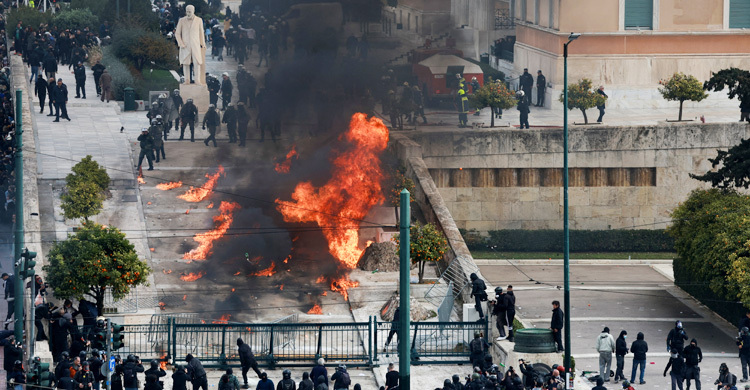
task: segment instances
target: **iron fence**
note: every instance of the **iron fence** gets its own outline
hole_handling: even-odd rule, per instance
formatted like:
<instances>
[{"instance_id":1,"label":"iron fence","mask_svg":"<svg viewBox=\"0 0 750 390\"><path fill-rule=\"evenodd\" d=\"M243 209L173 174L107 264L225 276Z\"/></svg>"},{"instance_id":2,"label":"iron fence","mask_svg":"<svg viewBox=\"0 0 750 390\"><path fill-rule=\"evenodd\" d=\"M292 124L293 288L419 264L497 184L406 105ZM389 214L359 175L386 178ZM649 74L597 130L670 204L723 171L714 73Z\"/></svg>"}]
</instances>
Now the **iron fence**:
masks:
<instances>
[{"instance_id":1,"label":"iron fence","mask_svg":"<svg viewBox=\"0 0 750 390\"><path fill-rule=\"evenodd\" d=\"M183 319L167 318L166 322L158 321L142 325L126 325L123 330L125 347L116 352L121 355L135 354L144 361L153 360L169 360L173 363L180 361L189 353L198 357L206 367L240 366L236 343L239 337L250 346L260 366L273 367L279 364L286 366L309 366L321 357L330 362L340 362L352 366L369 366L378 363L380 354L397 354L398 334L393 334L393 340L388 346L384 345L391 330L391 323L378 321L372 316L367 322L349 323L272 323L260 324L216 323L208 324L184 323ZM446 364L464 363L469 361L469 343L477 330L487 336L487 322L412 322L411 329L413 363Z\"/></svg>"},{"instance_id":2,"label":"iron fence","mask_svg":"<svg viewBox=\"0 0 750 390\"><path fill-rule=\"evenodd\" d=\"M488 322L484 322L412 322L410 331L412 364L457 364L470 362L469 344L474 337L475 331L483 334L485 339L489 337L488 328ZM393 328L393 324L389 322L375 322L373 344L373 361L377 362L382 354L389 355L398 353L398 340L399 332ZM389 344L388 340L392 333L393 334Z\"/></svg>"}]
</instances>

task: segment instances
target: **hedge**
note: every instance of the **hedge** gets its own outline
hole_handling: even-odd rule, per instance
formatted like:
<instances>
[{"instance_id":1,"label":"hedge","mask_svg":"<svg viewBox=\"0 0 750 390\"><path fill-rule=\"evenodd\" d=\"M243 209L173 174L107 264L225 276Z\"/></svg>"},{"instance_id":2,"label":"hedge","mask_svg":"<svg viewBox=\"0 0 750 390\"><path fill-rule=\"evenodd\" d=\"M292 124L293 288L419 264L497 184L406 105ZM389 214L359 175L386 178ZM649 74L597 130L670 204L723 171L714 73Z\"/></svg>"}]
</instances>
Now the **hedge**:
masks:
<instances>
[{"instance_id":1,"label":"hedge","mask_svg":"<svg viewBox=\"0 0 750 390\"><path fill-rule=\"evenodd\" d=\"M674 240L662 230L638 230L625 229L621 230L570 230L570 252L674 252ZM462 232L467 245L472 250L487 250L490 245L497 251L528 252L563 252L563 230L497 230L488 232L490 237L481 237L475 232Z\"/></svg>"},{"instance_id":2,"label":"hedge","mask_svg":"<svg viewBox=\"0 0 750 390\"><path fill-rule=\"evenodd\" d=\"M740 302L730 302L713 292L709 286L709 282L698 275L689 271L687 266L682 263L686 262L680 258L673 259L673 271L675 279L675 284L703 304L726 320L733 324L739 324L740 319L743 318L748 310Z\"/></svg>"}]
</instances>

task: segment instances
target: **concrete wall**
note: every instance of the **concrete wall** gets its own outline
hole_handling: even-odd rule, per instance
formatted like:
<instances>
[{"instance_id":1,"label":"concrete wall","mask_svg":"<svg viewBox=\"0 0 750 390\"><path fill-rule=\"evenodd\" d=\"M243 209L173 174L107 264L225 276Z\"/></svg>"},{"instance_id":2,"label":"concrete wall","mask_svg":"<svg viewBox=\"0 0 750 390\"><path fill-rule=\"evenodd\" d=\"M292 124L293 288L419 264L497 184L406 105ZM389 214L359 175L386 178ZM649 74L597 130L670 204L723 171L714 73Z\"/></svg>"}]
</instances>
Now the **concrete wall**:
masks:
<instances>
[{"instance_id":1,"label":"concrete wall","mask_svg":"<svg viewBox=\"0 0 750 390\"><path fill-rule=\"evenodd\" d=\"M611 127L603 126L575 127L570 128L570 227L577 229L641 228L650 229L664 228L670 219L669 212L693 190L707 185L689 178L689 173L703 173L711 168L708 158L714 157L717 149L729 148L750 135L750 128L740 123L718 124L664 124L657 126ZM424 161L457 227L484 231L498 229L556 229L562 227L563 195L561 186L562 148L562 130L493 130L455 133L416 133L409 136L421 146Z\"/></svg>"}]
</instances>

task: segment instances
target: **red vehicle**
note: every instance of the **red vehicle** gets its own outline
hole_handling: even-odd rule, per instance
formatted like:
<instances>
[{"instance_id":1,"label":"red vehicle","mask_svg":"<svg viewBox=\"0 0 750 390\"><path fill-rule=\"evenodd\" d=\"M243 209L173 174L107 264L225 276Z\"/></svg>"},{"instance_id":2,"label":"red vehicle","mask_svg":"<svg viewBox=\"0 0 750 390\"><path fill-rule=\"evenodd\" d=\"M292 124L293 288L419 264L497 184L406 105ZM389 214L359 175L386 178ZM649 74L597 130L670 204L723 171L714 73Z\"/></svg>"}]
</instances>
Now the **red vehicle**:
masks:
<instances>
[{"instance_id":1,"label":"red vehicle","mask_svg":"<svg viewBox=\"0 0 750 390\"><path fill-rule=\"evenodd\" d=\"M482 87L484 81L484 75L480 66L455 55L449 54L436 54L413 65L413 74L417 77L419 84L428 102L443 101L454 99L457 93L458 81L455 74L461 74L465 80L468 89L467 93L471 92L469 84L474 76Z\"/></svg>"}]
</instances>

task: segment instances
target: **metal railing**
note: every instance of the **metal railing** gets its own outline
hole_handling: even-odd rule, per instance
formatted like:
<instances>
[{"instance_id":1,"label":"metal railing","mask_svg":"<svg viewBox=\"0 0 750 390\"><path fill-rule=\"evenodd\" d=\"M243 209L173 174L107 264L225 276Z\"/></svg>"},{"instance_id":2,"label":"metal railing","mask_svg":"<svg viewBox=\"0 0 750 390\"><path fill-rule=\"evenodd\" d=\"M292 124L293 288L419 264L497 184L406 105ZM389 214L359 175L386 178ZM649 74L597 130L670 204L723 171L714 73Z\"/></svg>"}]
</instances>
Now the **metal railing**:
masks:
<instances>
[{"instance_id":1,"label":"metal railing","mask_svg":"<svg viewBox=\"0 0 750 390\"><path fill-rule=\"evenodd\" d=\"M232 323L220 324L182 323L183 318L167 318L166 324L158 319L149 324L137 325L126 325L123 330L125 347L116 352L122 356L130 354L139 356L142 361L168 359L173 363L180 361L189 353L199 358L206 367L240 366L236 343L239 337L250 346L260 366L273 367L280 363L286 366L310 366L320 357L330 362L340 362L352 366L370 366L378 363L380 354L397 354L398 334L394 335L394 341L386 348L385 344L391 329L391 322L377 322L376 317L370 317L369 321L354 323L319 323L315 324L293 323L241 324ZM468 343L472 340L475 331L484 332L484 337L488 336L487 322L412 322L411 330L414 364L447 364L464 363L469 361Z\"/></svg>"},{"instance_id":2,"label":"metal railing","mask_svg":"<svg viewBox=\"0 0 750 390\"><path fill-rule=\"evenodd\" d=\"M481 332L486 340L488 336L488 322L411 322L411 350L412 364L457 364L469 362L469 343L473 340L475 332ZM373 361L377 362L382 354L389 355L398 353L398 331L393 336L391 342L385 345L393 327L391 322L376 322L373 350Z\"/></svg>"}]
</instances>

